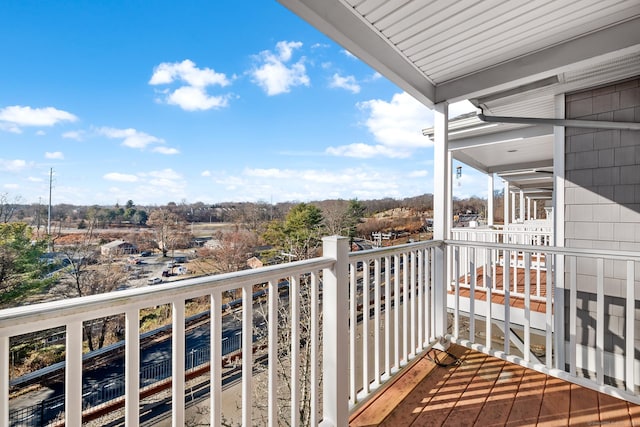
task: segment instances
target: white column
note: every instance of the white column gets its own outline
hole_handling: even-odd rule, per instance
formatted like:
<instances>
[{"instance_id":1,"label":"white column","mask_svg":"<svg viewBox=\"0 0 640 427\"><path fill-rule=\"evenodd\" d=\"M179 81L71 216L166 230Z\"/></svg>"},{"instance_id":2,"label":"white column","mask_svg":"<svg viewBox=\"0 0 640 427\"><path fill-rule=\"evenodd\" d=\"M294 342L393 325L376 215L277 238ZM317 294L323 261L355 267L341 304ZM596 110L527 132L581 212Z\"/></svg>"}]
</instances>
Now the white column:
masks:
<instances>
[{"instance_id":1,"label":"white column","mask_svg":"<svg viewBox=\"0 0 640 427\"><path fill-rule=\"evenodd\" d=\"M185 301L179 299L172 302L172 401L172 427L178 427L185 425L185 350L186 346L185 335Z\"/></svg>"},{"instance_id":2,"label":"white column","mask_svg":"<svg viewBox=\"0 0 640 427\"><path fill-rule=\"evenodd\" d=\"M553 214L554 233L552 240L552 244L558 247L565 247L564 225L565 199L565 128L561 126L554 126L554 167ZM565 271L564 255L557 255L555 269L554 306L554 345L557 356L555 360L557 368L564 369L565 363L564 345L565 341L564 326L565 313L564 308L565 285L564 281ZM565 115L565 98L563 93L555 96L555 117L563 119Z\"/></svg>"},{"instance_id":3,"label":"white column","mask_svg":"<svg viewBox=\"0 0 640 427\"><path fill-rule=\"evenodd\" d=\"M448 104L445 102L435 105L434 112L434 181L433 185L434 193L434 227L433 240L448 240L450 232L449 224L452 219L451 204L447 197L450 193L449 185L451 181L451 168L448 146ZM447 331L447 249L441 245L435 250L434 305L434 327L436 336L444 336Z\"/></svg>"},{"instance_id":4,"label":"white column","mask_svg":"<svg viewBox=\"0 0 640 427\"><path fill-rule=\"evenodd\" d=\"M537 200L534 200L533 203L533 219L536 220L537 220L537 210L538 212L537 204Z\"/></svg>"},{"instance_id":5,"label":"white column","mask_svg":"<svg viewBox=\"0 0 640 427\"><path fill-rule=\"evenodd\" d=\"M524 222L525 218L525 202L524 191L520 189L519 197L520 195L519 206L519 222Z\"/></svg>"},{"instance_id":6,"label":"white column","mask_svg":"<svg viewBox=\"0 0 640 427\"><path fill-rule=\"evenodd\" d=\"M526 215L525 219L530 219L532 218L531 211L531 198L529 197L526 198L527 202L527 206Z\"/></svg>"},{"instance_id":7,"label":"white column","mask_svg":"<svg viewBox=\"0 0 640 427\"><path fill-rule=\"evenodd\" d=\"M511 223L515 223L517 222L516 209L516 195L515 191L511 193Z\"/></svg>"},{"instance_id":8,"label":"white column","mask_svg":"<svg viewBox=\"0 0 640 427\"><path fill-rule=\"evenodd\" d=\"M66 359L65 370L65 425L70 426L80 426L82 423L82 346L83 340L82 325L82 321L75 321L67 325L66 330L66 351L65 355Z\"/></svg>"},{"instance_id":9,"label":"white column","mask_svg":"<svg viewBox=\"0 0 640 427\"><path fill-rule=\"evenodd\" d=\"M494 223L494 202L493 198L494 190L494 178L493 173L488 173L488 183L487 206L487 225L491 227Z\"/></svg>"},{"instance_id":10,"label":"white column","mask_svg":"<svg viewBox=\"0 0 640 427\"><path fill-rule=\"evenodd\" d=\"M125 343L125 385L126 389L125 406L125 425L128 427L138 427L140 418L139 412L140 374L140 341L139 337L140 333L139 310L136 308L132 308L125 313L125 332L126 336Z\"/></svg>"},{"instance_id":11,"label":"white column","mask_svg":"<svg viewBox=\"0 0 640 427\"><path fill-rule=\"evenodd\" d=\"M508 181L504 180L503 181L504 188L503 190L503 194L504 222L503 220L505 228L510 222L511 222L509 218L510 218L510 211L509 204L510 196L509 198L510 190L510 185Z\"/></svg>"},{"instance_id":12,"label":"white column","mask_svg":"<svg viewBox=\"0 0 640 427\"><path fill-rule=\"evenodd\" d=\"M0 425L9 425L9 383L10 379L9 375L10 343L9 336L0 336Z\"/></svg>"},{"instance_id":13,"label":"white column","mask_svg":"<svg viewBox=\"0 0 640 427\"><path fill-rule=\"evenodd\" d=\"M323 301L322 305L323 315L323 353L322 357L323 371L323 420L322 425L341 426L348 426L349 412L349 391L348 358L345 354L345 349L348 349L348 301L345 297L348 284L348 246L349 238L336 236L323 237L323 256L334 259L335 263L333 268L323 269Z\"/></svg>"}]
</instances>

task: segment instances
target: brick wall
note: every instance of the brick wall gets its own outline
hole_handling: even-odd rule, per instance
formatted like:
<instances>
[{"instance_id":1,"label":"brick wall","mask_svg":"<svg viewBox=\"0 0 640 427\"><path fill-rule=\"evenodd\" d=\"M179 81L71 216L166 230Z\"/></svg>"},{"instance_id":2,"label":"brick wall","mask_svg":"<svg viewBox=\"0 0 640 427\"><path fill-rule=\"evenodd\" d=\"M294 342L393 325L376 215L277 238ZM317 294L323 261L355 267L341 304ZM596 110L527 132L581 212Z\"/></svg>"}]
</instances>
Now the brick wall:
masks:
<instances>
[{"instance_id":1,"label":"brick wall","mask_svg":"<svg viewBox=\"0 0 640 427\"><path fill-rule=\"evenodd\" d=\"M610 249L640 252L640 131L634 131L567 128L565 146L565 246L572 248ZM566 119L640 122L640 77L635 79L566 96ZM605 349L610 352L621 354L624 348L624 305L626 269L623 261L605 263L605 294L610 295L606 300L607 329L605 335ZM578 339L584 343L595 344L595 284L596 266L592 259L578 260L579 313L578 318ZM636 300L636 331L640 331L640 306ZM636 280L640 280L640 270L636 268ZM640 348L640 336L636 341L636 348ZM640 286L637 286L636 295L640 295Z\"/></svg>"}]
</instances>

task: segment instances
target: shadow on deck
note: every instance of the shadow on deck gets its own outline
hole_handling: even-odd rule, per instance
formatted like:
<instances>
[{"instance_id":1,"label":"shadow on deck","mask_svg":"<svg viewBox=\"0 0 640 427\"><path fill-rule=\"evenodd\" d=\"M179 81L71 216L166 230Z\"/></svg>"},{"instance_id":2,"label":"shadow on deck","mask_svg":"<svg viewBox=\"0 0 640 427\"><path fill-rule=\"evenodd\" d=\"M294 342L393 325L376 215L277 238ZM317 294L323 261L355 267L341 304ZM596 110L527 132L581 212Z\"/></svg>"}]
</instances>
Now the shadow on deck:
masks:
<instances>
[{"instance_id":1,"label":"shadow on deck","mask_svg":"<svg viewBox=\"0 0 640 427\"><path fill-rule=\"evenodd\" d=\"M418 358L398 376L351 415L349 426L367 426L532 426L602 425L619 426L640 426L640 407L615 398L457 345L452 345L449 351L461 360L460 364L447 367L438 366L425 355Z\"/></svg>"}]
</instances>

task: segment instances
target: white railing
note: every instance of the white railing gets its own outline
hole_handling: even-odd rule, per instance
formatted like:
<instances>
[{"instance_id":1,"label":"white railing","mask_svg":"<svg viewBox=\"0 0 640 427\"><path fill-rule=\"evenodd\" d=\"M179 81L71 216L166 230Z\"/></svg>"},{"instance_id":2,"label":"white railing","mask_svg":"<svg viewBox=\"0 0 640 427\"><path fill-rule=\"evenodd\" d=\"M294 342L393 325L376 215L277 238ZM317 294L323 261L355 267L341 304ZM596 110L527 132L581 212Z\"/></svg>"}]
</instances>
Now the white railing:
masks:
<instances>
[{"instance_id":1,"label":"white railing","mask_svg":"<svg viewBox=\"0 0 640 427\"><path fill-rule=\"evenodd\" d=\"M242 296L241 325L241 375L242 379L241 422L243 426L258 424L278 425L279 397L277 363L268 363L266 393L259 409L253 398L253 379L259 363L254 338L257 333L254 324L256 313L252 296L256 285L267 285L268 295L279 295L278 285L284 279L288 281L288 301L283 303L282 298L268 298L267 319L277 319L279 309L289 310L293 319L299 316L300 299L304 295L310 297L311 315L311 368L309 392L311 423L316 426L321 409L333 411L323 418L334 418L336 413L344 419L348 416L348 405L345 387L343 410L320 401L319 378L319 310L324 310L324 365L324 396L341 396L335 391L340 385L336 378L343 378L346 369L330 363L344 349L335 330L345 330L346 309L341 323L336 323L341 317L333 314L346 299L337 287L336 256L340 256L347 267L347 240L338 245L336 238L327 238L325 253L333 253L334 258L325 257L247 271L192 279L149 287L8 309L0 311L0 426L10 426L9 371L10 339L20 335L64 326L66 333L66 362L64 384L64 413L61 417L66 426L81 426L83 414L83 380L82 376L83 338L83 322L110 316L125 316L125 422L127 426L138 426L140 418L140 311L149 307L169 305L172 313L171 341L172 345L171 365L172 424L179 427L185 424L185 357L186 350L185 301L203 297L210 301L210 376L210 425L221 425L222 364L222 340L223 296L225 292L241 290ZM267 322L265 335L268 361L278 360L284 350L290 355L291 367L290 417L292 425L300 425L298 409L302 399L302 385L296 364L301 359L299 343L304 322L291 321L290 348L284 349L278 343L278 322ZM341 280L346 283L346 268ZM319 291L321 276L323 292ZM262 342L259 348L266 348Z\"/></svg>"},{"instance_id":2,"label":"white railing","mask_svg":"<svg viewBox=\"0 0 640 427\"><path fill-rule=\"evenodd\" d=\"M640 257L637 252L605 251L451 241L447 241L453 272L448 305L453 314L450 340L475 349L566 380L587 387L640 404L640 363L636 355L636 287L640 279ZM534 288L541 288L539 278L542 273L545 277L542 295ZM500 290L504 301L497 303L492 297ZM512 305L515 295L521 298L521 305ZM502 274L496 275L496 269L502 267ZM468 283L460 280L468 275ZM469 295L460 295L465 288ZM469 253L465 258L459 255L464 252ZM500 331L496 333L494 326L499 326Z\"/></svg>"},{"instance_id":3,"label":"white railing","mask_svg":"<svg viewBox=\"0 0 640 427\"><path fill-rule=\"evenodd\" d=\"M349 334L349 402L352 407L363 400L411 360L436 342L434 324L435 302L434 293L435 261L435 249L441 247L441 243L429 241L381 249L351 253L349 257L349 323L350 327Z\"/></svg>"},{"instance_id":4,"label":"white railing","mask_svg":"<svg viewBox=\"0 0 640 427\"><path fill-rule=\"evenodd\" d=\"M188 280L139 289L16 308L0 311L0 425L9 425L9 351L11 337L57 327L66 328L66 354L64 420L67 426L80 426L82 418L82 328L85 321L115 315L125 315L126 426L139 426L140 388L140 311L148 307L170 304L172 315L172 425L185 425L185 302L203 296L211 302L210 343L210 423L219 426L222 419L222 298L226 291L242 290L241 330L241 424L280 424L283 388L291 387L285 397L288 423L330 426L347 425L349 412L415 357L443 339L448 324L448 340L639 404L640 367L634 355L636 287L640 273L640 257L635 253L569 250L547 246L529 246L459 241L430 241L349 254L347 238L324 238L323 257L254 270ZM259 365L281 358L288 355L288 380L284 383L274 363L267 363L265 395L255 398L253 392ZM278 322L268 322L284 313L291 318L288 347L283 349ZM252 294L256 286L267 283L267 306L256 310ZM257 311L266 311L266 330L260 335L255 327ZM621 313L623 330L608 330L608 318ZM304 360L310 361L310 374L302 378L297 366ZM535 292L537 273L545 277L546 292ZM283 278L288 281L287 296L275 298ZM501 289L505 303L487 303ZM299 417L301 405L308 406L309 419L302 421ZM309 319L302 322L301 309L309 302ZM302 355L300 343L310 341L310 353ZM510 307L515 295L523 300L522 307ZM577 337L580 332L593 335L593 342ZM522 287L509 278L522 276ZM502 265L502 284L495 272ZM533 310L534 303L545 308L541 311ZM451 314L446 322L445 310L448 305ZM504 340L496 345L497 335L504 335ZM254 335L264 336L257 346ZM617 334L624 337L618 342L611 339ZM625 290L618 296L611 289ZM448 266L442 262L448 251ZM619 379L623 387L612 384ZM459 279L468 276L467 284Z\"/></svg>"}]
</instances>

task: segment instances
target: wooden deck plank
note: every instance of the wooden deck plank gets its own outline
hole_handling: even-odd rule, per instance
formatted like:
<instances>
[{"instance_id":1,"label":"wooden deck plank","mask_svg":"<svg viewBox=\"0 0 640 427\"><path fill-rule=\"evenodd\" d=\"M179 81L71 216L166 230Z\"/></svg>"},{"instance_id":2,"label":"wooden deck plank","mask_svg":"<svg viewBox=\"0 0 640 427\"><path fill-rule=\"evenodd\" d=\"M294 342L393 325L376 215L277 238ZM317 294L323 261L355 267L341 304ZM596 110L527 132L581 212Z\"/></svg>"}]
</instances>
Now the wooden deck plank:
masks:
<instances>
[{"instance_id":1,"label":"wooden deck plank","mask_svg":"<svg viewBox=\"0 0 640 427\"><path fill-rule=\"evenodd\" d=\"M538 426L550 427L567 426L568 422L570 406L570 383L554 377L547 377L545 383L540 411L538 418Z\"/></svg>"},{"instance_id":2,"label":"wooden deck plank","mask_svg":"<svg viewBox=\"0 0 640 427\"><path fill-rule=\"evenodd\" d=\"M461 395L470 383L470 381L478 370L480 366L478 362L484 358L476 352L466 352L462 357L463 363L455 367L452 374L445 383L431 399L422 412L418 415L414 421L414 425L421 426L443 426L446 422L458 402Z\"/></svg>"},{"instance_id":3,"label":"wooden deck plank","mask_svg":"<svg viewBox=\"0 0 640 427\"><path fill-rule=\"evenodd\" d=\"M572 384L570 394L570 403L569 426L574 426L599 423L599 417L597 413L598 401L597 392Z\"/></svg>"},{"instance_id":4,"label":"wooden deck plank","mask_svg":"<svg viewBox=\"0 0 640 427\"><path fill-rule=\"evenodd\" d=\"M506 424L514 402L514 396L517 392L520 383L524 374L525 369L520 366L503 362L503 368L488 397L475 424L477 426L504 425Z\"/></svg>"},{"instance_id":5,"label":"wooden deck plank","mask_svg":"<svg viewBox=\"0 0 640 427\"><path fill-rule=\"evenodd\" d=\"M507 422L508 426L534 425L537 421L542 403L543 392L546 378L545 374L530 370L526 370L524 374L515 397L515 400Z\"/></svg>"},{"instance_id":6,"label":"wooden deck plank","mask_svg":"<svg viewBox=\"0 0 640 427\"><path fill-rule=\"evenodd\" d=\"M599 421L601 425L609 425L632 426L632 421L629 412L629 407L628 403L624 401L611 396L600 393L597 393L598 399L598 403Z\"/></svg>"},{"instance_id":7,"label":"wooden deck plank","mask_svg":"<svg viewBox=\"0 0 640 427\"><path fill-rule=\"evenodd\" d=\"M464 399L459 399L449 416L444 425L447 426L473 425L478 417L482 408L502 369L502 364L497 359L487 356L482 361L480 367L468 385L464 393Z\"/></svg>"},{"instance_id":8,"label":"wooden deck plank","mask_svg":"<svg viewBox=\"0 0 640 427\"><path fill-rule=\"evenodd\" d=\"M415 362L415 366L408 370L407 374L398 378L392 386L388 387L377 396L374 401L368 402L365 408L361 409L360 413L352 415L353 421L349 423L352 426L367 426L378 425L412 392L414 388L424 380L437 365L424 357Z\"/></svg>"},{"instance_id":9,"label":"wooden deck plank","mask_svg":"<svg viewBox=\"0 0 640 427\"><path fill-rule=\"evenodd\" d=\"M532 425L548 427L578 425L640 426L640 407L594 391L456 345L452 345L449 350L464 360L460 366L429 368L428 360L423 356L420 363L416 362L409 370L429 370L429 374L403 373L355 414L350 419L350 426L387 426L391 427L412 426L513 426ZM401 389L394 391L395 386Z\"/></svg>"},{"instance_id":10,"label":"wooden deck plank","mask_svg":"<svg viewBox=\"0 0 640 427\"><path fill-rule=\"evenodd\" d=\"M413 393L405 398L401 404L391 413L387 416L381 425L398 426L410 425L436 394L440 388L444 386L452 373L451 370L439 367L432 370L429 376L418 385L414 389ZM462 349L458 348L451 351L458 357L462 356L466 352Z\"/></svg>"}]
</instances>

